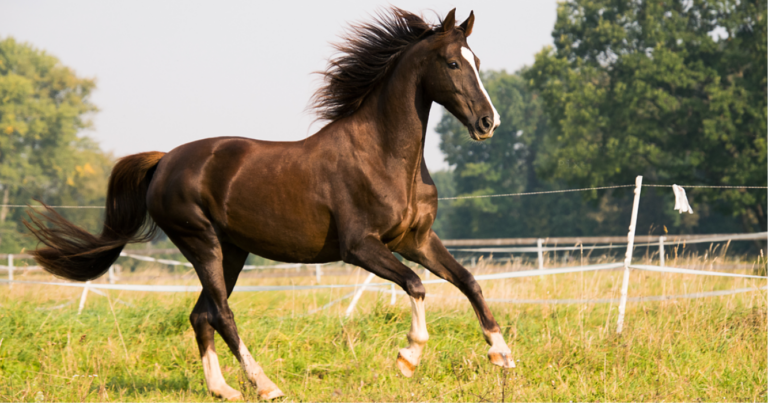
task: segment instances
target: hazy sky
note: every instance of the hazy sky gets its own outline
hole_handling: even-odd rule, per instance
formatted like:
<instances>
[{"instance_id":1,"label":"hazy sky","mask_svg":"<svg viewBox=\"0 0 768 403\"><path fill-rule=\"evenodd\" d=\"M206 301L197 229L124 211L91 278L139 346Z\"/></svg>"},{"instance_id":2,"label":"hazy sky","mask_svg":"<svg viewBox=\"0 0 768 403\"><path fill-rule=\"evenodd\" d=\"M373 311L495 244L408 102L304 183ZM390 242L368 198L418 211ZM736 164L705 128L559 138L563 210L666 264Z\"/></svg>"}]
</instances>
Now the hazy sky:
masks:
<instances>
[{"instance_id":1,"label":"hazy sky","mask_svg":"<svg viewBox=\"0 0 768 403\"><path fill-rule=\"evenodd\" d=\"M457 7L457 21L462 22L473 9L476 17L474 31L468 41L485 69L514 71L533 62L534 54L552 42L550 34L556 18L556 0L426 1L337 0L294 2L227 1L223 2L133 1L0 1L0 38L12 36L56 56L79 75L97 78L97 88L92 100L101 110L94 118L95 128L88 134L99 141L103 149L112 151L118 156L149 150L168 151L181 144L201 138L220 136L239 136L270 140L299 140L315 132L320 126L311 124L316 117L306 108L310 97L321 81L314 71L323 70L333 51L329 43L335 41L349 22L366 20L381 7L391 4L424 15L429 21L438 21L431 9L443 16L452 8ZM425 152L428 168L435 170L447 167L439 150L439 136L430 128ZM437 123L443 108L435 105L430 119L431 128Z\"/></svg>"}]
</instances>

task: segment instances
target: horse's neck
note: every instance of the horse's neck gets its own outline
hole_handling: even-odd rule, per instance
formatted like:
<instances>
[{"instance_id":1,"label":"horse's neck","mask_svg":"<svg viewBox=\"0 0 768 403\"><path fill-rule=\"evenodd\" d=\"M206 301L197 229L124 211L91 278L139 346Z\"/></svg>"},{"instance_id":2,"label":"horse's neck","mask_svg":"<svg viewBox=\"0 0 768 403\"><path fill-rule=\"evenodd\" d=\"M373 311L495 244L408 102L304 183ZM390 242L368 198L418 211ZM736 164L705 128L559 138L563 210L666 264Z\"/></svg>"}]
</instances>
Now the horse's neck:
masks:
<instances>
[{"instance_id":1,"label":"horse's neck","mask_svg":"<svg viewBox=\"0 0 768 403\"><path fill-rule=\"evenodd\" d=\"M367 137L364 141L358 142L358 146L366 149L368 155L377 155L390 174L403 174L405 180L412 180L420 170L431 100L426 100L418 87L417 79L405 69L396 69L389 80L381 85L369 95L358 112L358 117L366 122L365 126L371 129L359 135Z\"/></svg>"}]
</instances>

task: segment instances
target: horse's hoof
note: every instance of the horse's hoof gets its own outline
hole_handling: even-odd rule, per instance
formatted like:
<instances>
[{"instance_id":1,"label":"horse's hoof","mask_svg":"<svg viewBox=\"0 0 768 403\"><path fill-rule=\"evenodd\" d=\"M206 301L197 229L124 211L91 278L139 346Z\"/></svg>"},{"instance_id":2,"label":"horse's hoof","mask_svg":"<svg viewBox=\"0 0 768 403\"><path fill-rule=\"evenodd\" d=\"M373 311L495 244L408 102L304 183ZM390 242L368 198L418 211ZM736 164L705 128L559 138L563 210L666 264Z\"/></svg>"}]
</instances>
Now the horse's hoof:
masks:
<instances>
[{"instance_id":1,"label":"horse's hoof","mask_svg":"<svg viewBox=\"0 0 768 403\"><path fill-rule=\"evenodd\" d=\"M406 377L412 377L415 372L415 366L409 362L404 358L402 356L398 356L397 363L397 365L402 374Z\"/></svg>"},{"instance_id":2,"label":"horse's hoof","mask_svg":"<svg viewBox=\"0 0 768 403\"><path fill-rule=\"evenodd\" d=\"M491 349L488 354L489 359L492 364L506 368L515 368L515 363L511 356L511 352L494 351Z\"/></svg>"},{"instance_id":3,"label":"horse's hoof","mask_svg":"<svg viewBox=\"0 0 768 403\"><path fill-rule=\"evenodd\" d=\"M284 396L284 394L280 389L275 387L274 389L267 391L259 391L259 398L263 400L271 400L280 397Z\"/></svg>"},{"instance_id":4,"label":"horse's hoof","mask_svg":"<svg viewBox=\"0 0 768 403\"><path fill-rule=\"evenodd\" d=\"M414 364L405 357L409 356L410 350L406 349L402 349L398 355L397 361L397 365L402 374L406 377L412 377L415 371L416 364Z\"/></svg>"},{"instance_id":5,"label":"horse's hoof","mask_svg":"<svg viewBox=\"0 0 768 403\"><path fill-rule=\"evenodd\" d=\"M244 399L241 392L236 390L232 388L227 385L221 389L224 389L219 391L213 392L213 394L224 399L228 401L239 401Z\"/></svg>"}]
</instances>

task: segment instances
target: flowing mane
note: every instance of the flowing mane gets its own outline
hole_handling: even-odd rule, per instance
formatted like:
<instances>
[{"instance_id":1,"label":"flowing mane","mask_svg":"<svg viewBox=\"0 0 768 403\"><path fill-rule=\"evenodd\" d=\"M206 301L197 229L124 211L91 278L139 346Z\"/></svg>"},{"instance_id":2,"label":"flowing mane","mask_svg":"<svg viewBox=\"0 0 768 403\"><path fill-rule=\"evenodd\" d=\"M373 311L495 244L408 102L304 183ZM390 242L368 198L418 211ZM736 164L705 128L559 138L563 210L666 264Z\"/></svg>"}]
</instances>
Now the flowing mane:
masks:
<instances>
[{"instance_id":1,"label":"flowing mane","mask_svg":"<svg viewBox=\"0 0 768 403\"><path fill-rule=\"evenodd\" d=\"M351 25L340 42L333 45L340 54L330 59L326 71L320 72L324 77L324 85L314 94L311 104L320 119L332 121L351 115L358 109L366 97L396 63L403 50L410 45L438 32L437 28L442 24L435 26L426 22L419 16L395 7L377 13L377 17L371 22Z\"/></svg>"}]
</instances>

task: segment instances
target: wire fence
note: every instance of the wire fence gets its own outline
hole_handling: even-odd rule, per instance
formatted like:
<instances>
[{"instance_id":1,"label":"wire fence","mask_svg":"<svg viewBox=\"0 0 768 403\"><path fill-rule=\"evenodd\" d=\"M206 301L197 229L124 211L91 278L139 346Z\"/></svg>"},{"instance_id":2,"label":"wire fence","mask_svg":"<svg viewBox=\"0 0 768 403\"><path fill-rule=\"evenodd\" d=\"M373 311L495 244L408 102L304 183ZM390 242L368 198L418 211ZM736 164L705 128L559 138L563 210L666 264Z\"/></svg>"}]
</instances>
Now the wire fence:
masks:
<instances>
[{"instance_id":1,"label":"wire fence","mask_svg":"<svg viewBox=\"0 0 768 403\"><path fill-rule=\"evenodd\" d=\"M486 198L509 197L552 194L614 189L635 187L635 185L627 184L629 185L619 185L571 189L513 193L481 195L469 195L437 198L440 201ZM768 186L710 185L677 185L683 188L700 188L723 189L768 189ZM67 205L50 205L47 207L65 209L104 209L104 206L89 206ZM35 205L1 204L0 208L43 208L43 206ZM675 185L655 184L643 184L642 187L664 187L671 188Z\"/></svg>"},{"instance_id":2,"label":"wire fence","mask_svg":"<svg viewBox=\"0 0 768 403\"><path fill-rule=\"evenodd\" d=\"M551 194L601 190L624 188L631 188L636 186L634 185L613 185L615 186L592 187L588 188L570 189L543 191L512 193L484 195L470 195L438 198L439 201L485 198L508 197ZM677 185L683 188L705 188L738 189L768 189L768 186L749 186L707 185ZM644 184L643 187L664 187L671 188L675 185L651 184Z\"/></svg>"}]
</instances>

